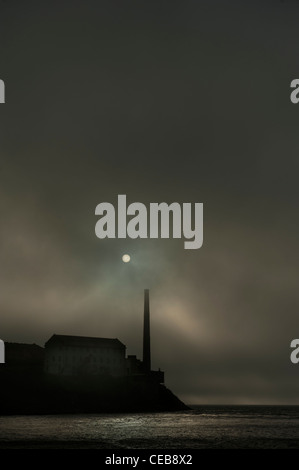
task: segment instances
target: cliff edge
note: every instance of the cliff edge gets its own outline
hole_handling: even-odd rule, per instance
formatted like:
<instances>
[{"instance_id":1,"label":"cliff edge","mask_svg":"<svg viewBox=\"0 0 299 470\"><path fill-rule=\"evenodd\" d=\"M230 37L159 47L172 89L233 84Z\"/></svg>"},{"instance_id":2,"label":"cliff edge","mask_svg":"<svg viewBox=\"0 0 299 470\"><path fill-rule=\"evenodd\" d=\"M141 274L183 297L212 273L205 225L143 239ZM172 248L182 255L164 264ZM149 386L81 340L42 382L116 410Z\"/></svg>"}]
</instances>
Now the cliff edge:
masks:
<instances>
[{"instance_id":1,"label":"cliff edge","mask_svg":"<svg viewBox=\"0 0 299 470\"><path fill-rule=\"evenodd\" d=\"M51 414L74 413L112 413L177 411L189 408L165 386L156 382L147 376L126 377L116 378L108 376L96 377L81 376L64 378L46 376L39 367L10 367L3 365L0 371L1 388L0 393L0 414Z\"/></svg>"}]
</instances>

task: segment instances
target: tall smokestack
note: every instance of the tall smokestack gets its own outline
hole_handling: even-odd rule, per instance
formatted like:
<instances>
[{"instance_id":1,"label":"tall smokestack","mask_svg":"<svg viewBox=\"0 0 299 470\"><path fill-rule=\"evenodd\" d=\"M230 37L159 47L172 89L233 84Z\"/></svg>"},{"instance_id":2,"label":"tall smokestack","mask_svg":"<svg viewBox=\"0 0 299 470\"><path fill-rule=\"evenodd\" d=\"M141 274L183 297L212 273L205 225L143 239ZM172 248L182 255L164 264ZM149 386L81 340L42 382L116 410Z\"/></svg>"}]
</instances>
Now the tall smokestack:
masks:
<instances>
[{"instance_id":1,"label":"tall smokestack","mask_svg":"<svg viewBox=\"0 0 299 470\"><path fill-rule=\"evenodd\" d=\"M149 300L149 290L145 288L144 293L144 320L143 343L143 365L145 372L150 372L151 368L151 363L150 340L150 323Z\"/></svg>"}]
</instances>

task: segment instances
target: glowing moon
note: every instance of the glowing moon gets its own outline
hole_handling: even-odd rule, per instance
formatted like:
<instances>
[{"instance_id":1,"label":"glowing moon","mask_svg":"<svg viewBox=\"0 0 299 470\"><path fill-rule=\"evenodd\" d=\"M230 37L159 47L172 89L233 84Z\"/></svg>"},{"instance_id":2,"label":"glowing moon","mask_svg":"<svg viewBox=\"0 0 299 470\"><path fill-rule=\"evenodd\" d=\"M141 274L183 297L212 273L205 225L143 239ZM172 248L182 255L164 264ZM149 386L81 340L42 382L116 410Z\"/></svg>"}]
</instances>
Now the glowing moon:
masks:
<instances>
[{"instance_id":1,"label":"glowing moon","mask_svg":"<svg viewBox=\"0 0 299 470\"><path fill-rule=\"evenodd\" d=\"M122 259L124 263L128 263L130 260L131 259L129 255L128 254L124 254L122 257Z\"/></svg>"}]
</instances>

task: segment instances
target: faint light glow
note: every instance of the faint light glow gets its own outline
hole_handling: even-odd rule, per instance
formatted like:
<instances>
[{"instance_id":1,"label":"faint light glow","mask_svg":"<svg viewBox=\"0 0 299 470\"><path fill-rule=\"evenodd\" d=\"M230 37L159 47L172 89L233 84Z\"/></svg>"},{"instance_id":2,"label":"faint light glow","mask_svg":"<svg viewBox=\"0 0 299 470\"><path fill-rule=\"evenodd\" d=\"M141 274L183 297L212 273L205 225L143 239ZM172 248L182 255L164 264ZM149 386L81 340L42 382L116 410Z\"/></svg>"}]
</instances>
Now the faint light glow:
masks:
<instances>
[{"instance_id":1,"label":"faint light glow","mask_svg":"<svg viewBox=\"0 0 299 470\"><path fill-rule=\"evenodd\" d=\"M124 254L122 257L122 259L124 263L128 263L130 260L131 259L129 255L128 254Z\"/></svg>"}]
</instances>

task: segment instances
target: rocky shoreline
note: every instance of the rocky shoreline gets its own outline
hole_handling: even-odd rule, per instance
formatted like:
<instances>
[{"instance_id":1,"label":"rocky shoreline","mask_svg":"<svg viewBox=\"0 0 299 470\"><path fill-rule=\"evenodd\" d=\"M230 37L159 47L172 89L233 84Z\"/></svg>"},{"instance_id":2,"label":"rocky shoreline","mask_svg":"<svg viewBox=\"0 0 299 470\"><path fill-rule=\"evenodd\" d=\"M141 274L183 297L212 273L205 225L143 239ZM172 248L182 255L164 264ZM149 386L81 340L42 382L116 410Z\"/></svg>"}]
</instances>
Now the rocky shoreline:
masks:
<instances>
[{"instance_id":1,"label":"rocky shoreline","mask_svg":"<svg viewBox=\"0 0 299 470\"><path fill-rule=\"evenodd\" d=\"M176 411L189 409L189 408L164 385L157 383L149 377L145 376L125 377L117 378L108 376L94 377L83 375L75 377L50 377L44 374L40 368L8 367L4 364L0 374L1 385L0 396L0 415L19 414L49 414L82 413L110 413Z\"/></svg>"}]
</instances>

